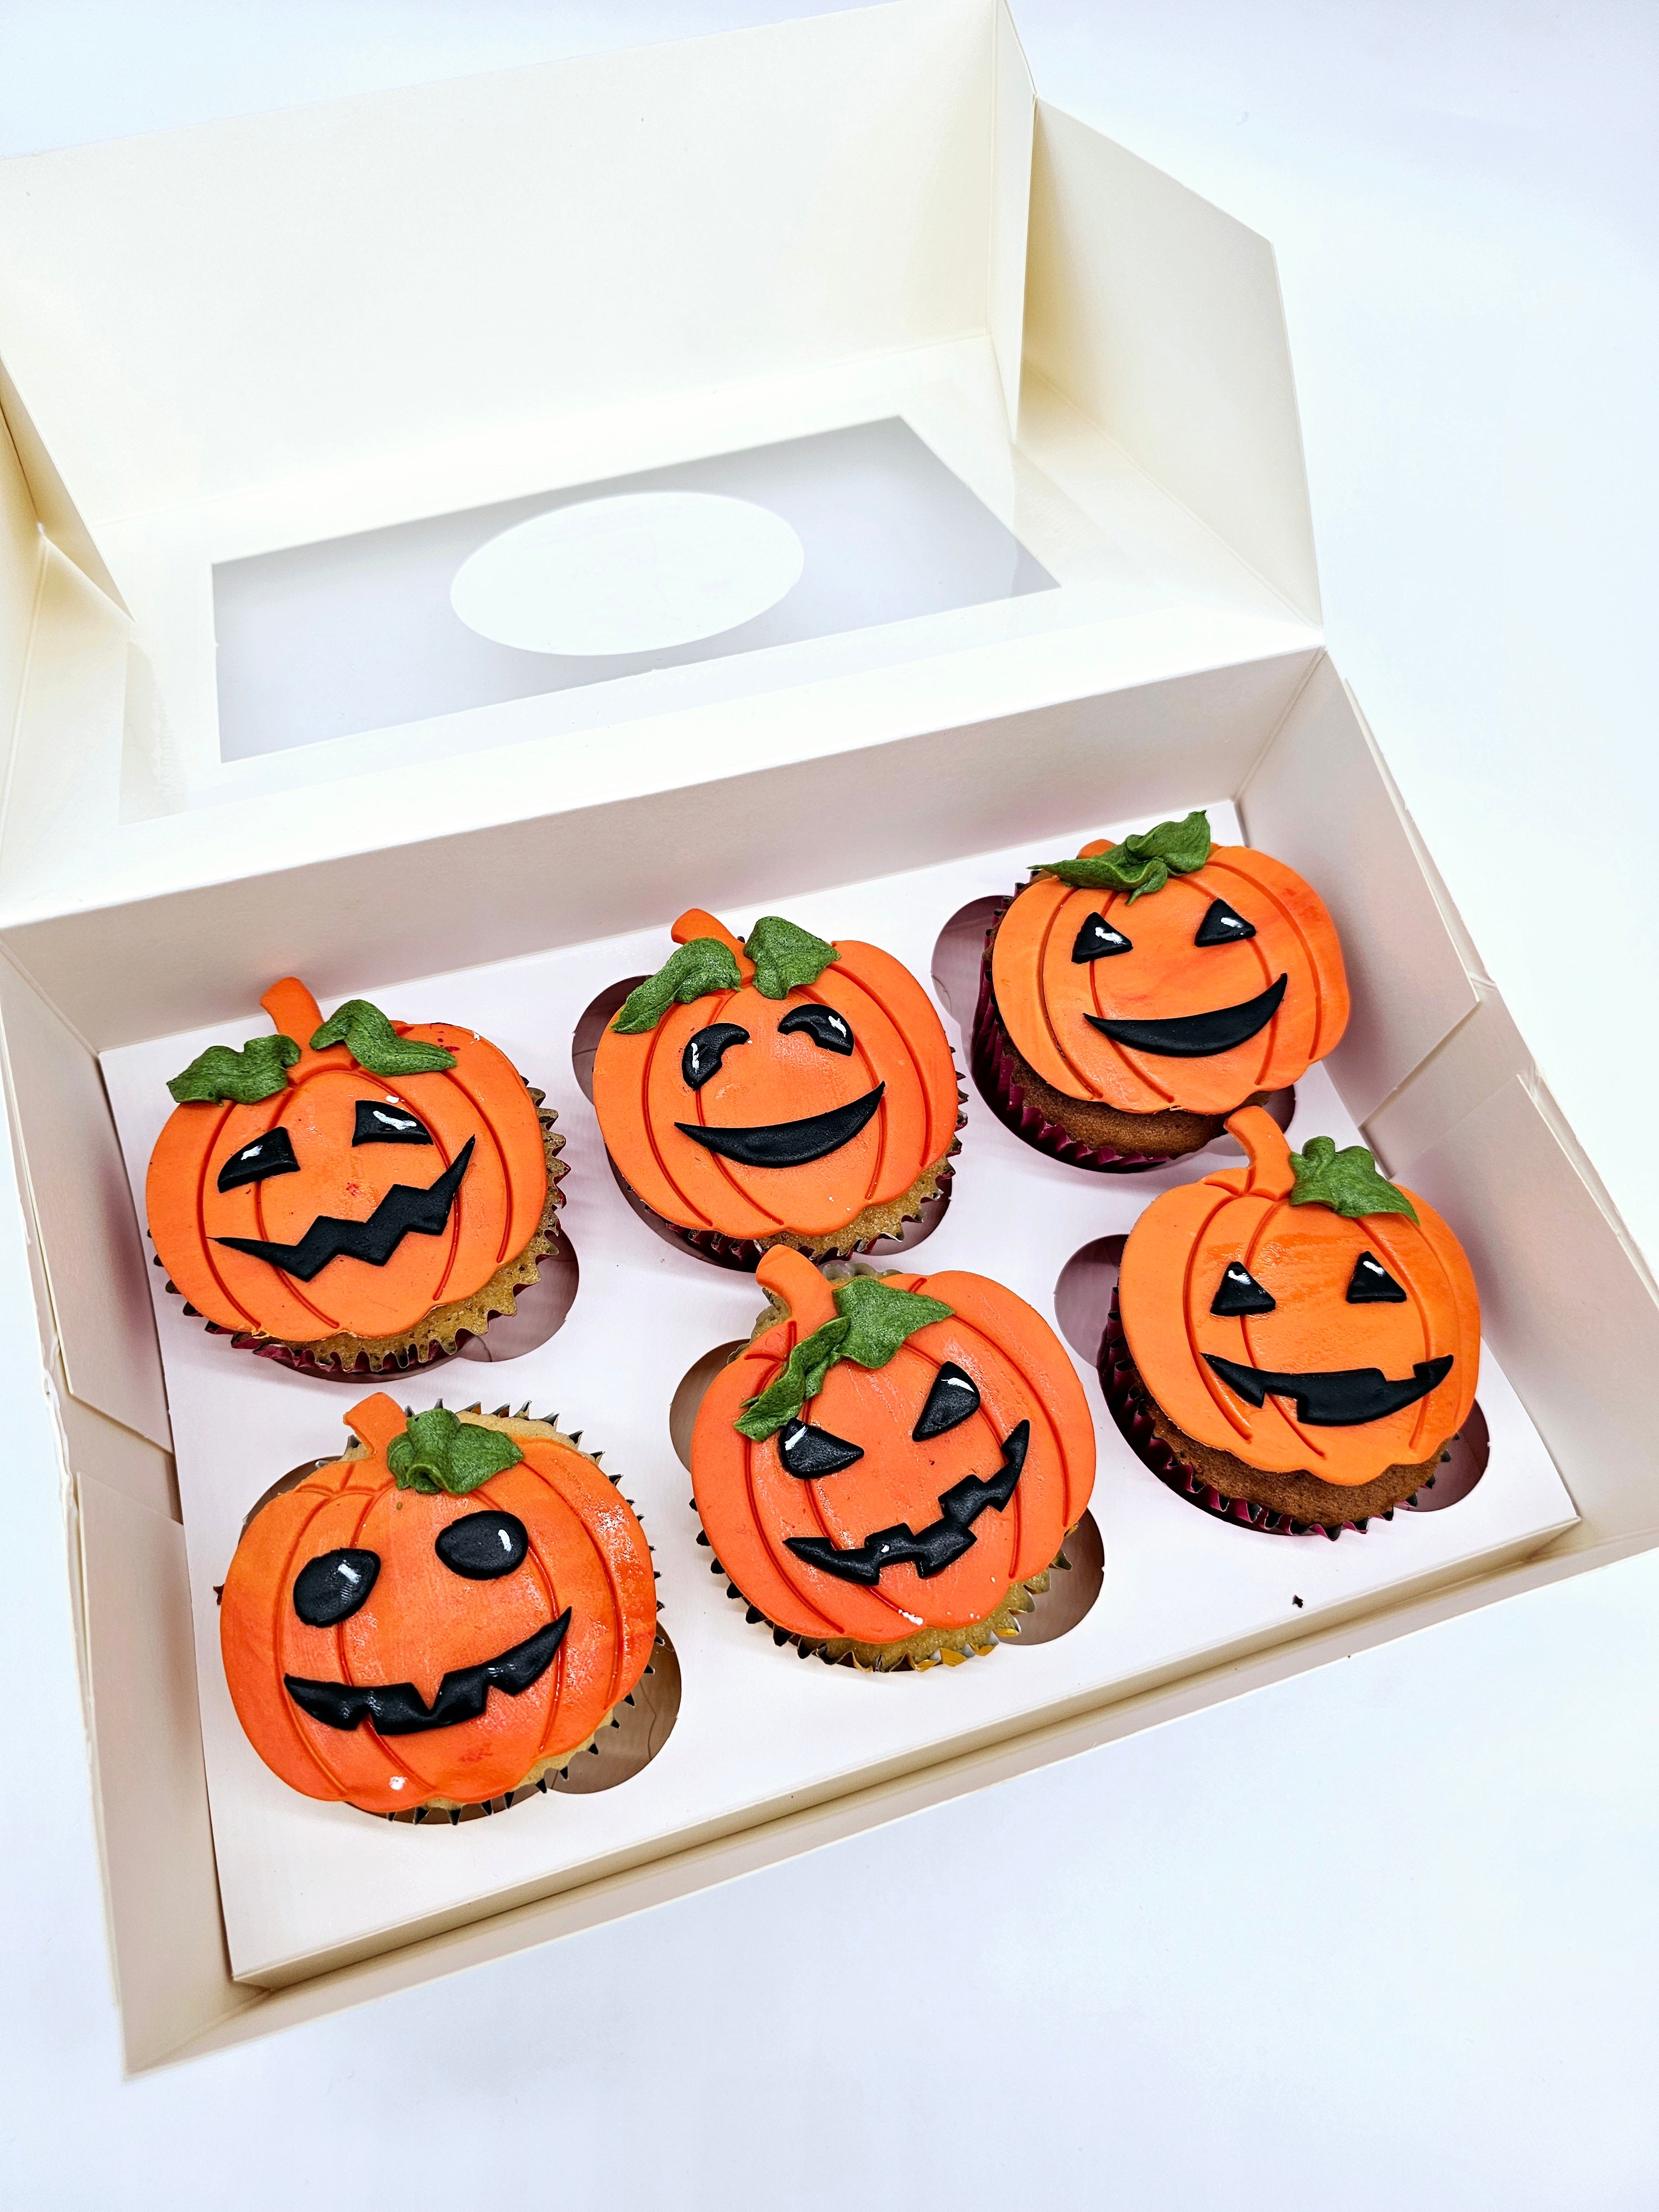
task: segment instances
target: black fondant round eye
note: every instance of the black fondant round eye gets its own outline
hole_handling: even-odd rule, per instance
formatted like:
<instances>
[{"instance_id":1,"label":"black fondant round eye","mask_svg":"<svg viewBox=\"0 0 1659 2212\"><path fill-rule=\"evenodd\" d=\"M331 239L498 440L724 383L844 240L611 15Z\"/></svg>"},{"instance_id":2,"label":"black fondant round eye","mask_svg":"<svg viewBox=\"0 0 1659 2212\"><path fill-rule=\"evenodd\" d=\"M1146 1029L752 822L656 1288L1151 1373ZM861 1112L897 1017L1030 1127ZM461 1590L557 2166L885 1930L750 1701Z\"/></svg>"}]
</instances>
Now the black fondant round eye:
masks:
<instances>
[{"instance_id":1,"label":"black fondant round eye","mask_svg":"<svg viewBox=\"0 0 1659 2212\"><path fill-rule=\"evenodd\" d=\"M364 1603L374 1585L381 1565L378 1554L367 1549L344 1548L327 1552L309 1560L296 1577L293 1595L294 1610L305 1625L319 1628L333 1626L349 1617Z\"/></svg>"},{"instance_id":2,"label":"black fondant round eye","mask_svg":"<svg viewBox=\"0 0 1659 2212\"><path fill-rule=\"evenodd\" d=\"M288 1129L280 1123L258 1138L252 1139L231 1155L222 1168L216 1181L220 1192L300 1170Z\"/></svg>"},{"instance_id":3,"label":"black fondant round eye","mask_svg":"<svg viewBox=\"0 0 1659 2212\"><path fill-rule=\"evenodd\" d=\"M1242 942L1257 935L1254 926L1239 915L1224 901L1218 899L1212 902L1200 923L1194 941L1197 947L1208 947L1227 943Z\"/></svg>"},{"instance_id":4,"label":"black fondant round eye","mask_svg":"<svg viewBox=\"0 0 1659 2212\"><path fill-rule=\"evenodd\" d=\"M1090 914L1082 924L1073 945L1072 957L1073 963L1083 963L1133 951L1133 941L1125 934L1109 924L1101 914Z\"/></svg>"},{"instance_id":5,"label":"black fondant round eye","mask_svg":"<svg viewBox=\"0 0 1659 2212\"><path fill-rule=\"evenodd\" d=\"M914 1441L925 1441L953 1429L979 1409L980 1394L971 1377L952 1361L941 1365L911 1436Z\"/></svg>"},{"instance_id":6,"label":"black fondant round eye","mask_svg":"<svg viewBox=\"0 0 1659 2212\"><path fill-rule=\"evenodd\" d=\"M360 1098L356 1103L356 1123L352 1142L354 1146L380 1143L431 1146L434 1140L423 1123L406 1108L396 1104Z\"/></svg>"},{"instance_id":7,"label":"black fondant round eye","mask_svg":"<svg viewBox=\"0 0 1659 2212\"><path fill-rule=\"evenodd\" d=\"M1227 1266L1209 1310L1213 1316L1235 1316L1265 1314L1276 1310L1276 1300L1240 1262L1232 1262Z\"/></svg>"},{"instance_id":8,"label":"black fondant round eye","mask_svg":"<svg viewBox=\"0 0 1659 2212\"><path fill-rule=\"evenodd\" d=\"M836 1474L865 1456L862 1449L796 1418L789 1422L779 1434L778 1446L781 1461L787 1473L802 1480L813 1480Z\"/></svg>"},{"instance_id":9,"label":"black fondant round eye","mask_svg":"<svg viewBox=\"0 0 1659 2212\"><path fill-rule=\"evenodd\" d=\"M690 1089L699 1090L719 1069L724 1054L732 1046L750 1041L750 1033L740 1026L728 1023L718 1023L706 1026L696 1032L684 1049L681 1064L683 1079Z\"/></svg>"},{"instance_id":10,"label":"black fondant round eye","mask_svg":"<svg viewBox=\"0 0 1659 2212\"><path fill-rule=\"evenodd\" d=\"M512 1572L522 1564L528 1548L528 1534L522 1522L512 1514L494 1510L483 1510L465 1516L449 1523L434 1540L437 1556L448 1570L469 1580L490 1580Z\"/></svg>"},{"instance_id":11,"label":"black fondant round eye","mask_svg":"<svg viewBox=\"0 0 1659 2212\"><path fill-rule=\"evenodd\" d=\"M854 1052L855 1041L851 1026L842 1014L823 1005L805 1004L793 1009L778 1024L779 1035L805 1033L819 1048L847 1057Z\"/></svg>"},{"instance_id":12,"label":"black fondant round eye","mask_svg":"<svg viewBox=\"0 0 1659 2212\"><path fill-rule=\"evenodd\" d=\"M1407 1296L1406 1290L1372 1255L1367 1252L1361 1255L1355 1263L1346 1295L1347 1304L1387 1303L1391 1304L1407 1303Z\"/></svg>"}]
</instances>

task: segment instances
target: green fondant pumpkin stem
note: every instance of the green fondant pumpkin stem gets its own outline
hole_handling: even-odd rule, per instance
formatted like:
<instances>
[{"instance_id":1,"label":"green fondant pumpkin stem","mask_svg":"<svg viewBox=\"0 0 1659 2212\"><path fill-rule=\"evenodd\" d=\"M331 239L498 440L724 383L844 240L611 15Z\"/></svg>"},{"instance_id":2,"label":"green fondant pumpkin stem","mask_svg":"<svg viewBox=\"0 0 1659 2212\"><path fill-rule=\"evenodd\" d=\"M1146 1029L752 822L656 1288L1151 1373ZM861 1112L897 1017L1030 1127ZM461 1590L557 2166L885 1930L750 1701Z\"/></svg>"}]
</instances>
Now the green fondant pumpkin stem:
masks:
<instances>
[{"instance_id":1,"label":"green fondant pumpkin stem","mask_svg":"<svg viewBox=\"0 0 1659 2212\"><path fill-rule=\"evenodd\" d=\"M857 1276L833 1288L837 1316L796 1344L785 1364L763 1391L747 1401L734 1424L738 1431L757 1443L765 1441L798 1415L803 1404L818 1394L830 1367L843 1358L871 1370L884 1366L909 1336L934 1322L952 1317L953 1310L939 1300L900 1288L875 1276Z\"/></svg>"},{"instance_id":2,"label":"green fondant pumpkin stem","mask_svg":"<svg viewBox=\"0 0 1659 2212\"><path fill-rule=\"evenodd\" d=\"M1073 888L1121 890L1129 893L1129 902L1164 888L1172 874L1188 874L1206 865L1212 848L1206 813L1197 809L1179 821L1166 821L1143 833L1133 833L1103 853L1054 862L1032 864L1035 872L1053 876Z\"/></svg>"},{"instance_id":3,"label":"green fondant pumpkin stem","mask_svg":"<svg viewBox=\"0 0 1659 2212\"><path fill-rule=\"evenodd\" d=\"M425 1494L466 1495L497 1474L521 1462L523 1452L511 1436L502 1431L462 1421L453 1413L441 1406L411 1416L404 1431L392 1439L386 1449L386 1463L398 1487Z\"/></svg>"},{"instance_id":4,"label":"green fondant pumpkin stem","mask_svg":"<svg viewBox=\"0 0 1659 2212\"><path fill-rule=\"evenodd\" d=\"M765 915L756 921L744 949L755 969L755 988L764 997L775 1000L786 997L792 989L806 988L816 982L825 968L839 958L834 945L776 915Z\"/></svg>"},{"instance_id":5,"label":"green fondant pumpkin stem","mask_svg":"<svg viewBox=\"0 0 1659 2212\"><path fill-rule=\"evenodd\" d=\"M288 1081L285 1071L301 1060L301 1047L291 1038L280 1033L250 1039L240 1052L222 1044L208 1048L166 1085L176 1103L232 1101L242 1104L255 1104L285 1090Z\"/></svg>"},{"instance_id":6,"label":"green fondant pumpkin stem","mask_svg":"<svg viewBox=\"0 0 1659 2212\"><path fill-rule=\"evenodd\" d=\"M318 1051L343 1042L358 1065L369 1073L386 1079L450 1071L456 1066L456 1055L444 1048L401 1036L384 1013L368 1000L355 999L345 1001L311 1038L311 1049Z\"/></svg>"},{"instance_id":7,"label":"green fondant pumpkin stem","mask_svg":"<svg viewBox=\"0 0 1659 2212\"><path fill-rule=\"evenodd\" d=\"M675 1003L690 1004L714 992L740 988L741 978L735 957L728 946L714 938L702 937L679 945L661 969L635 988L624 1002L611 1028L620 1035L645 1033L654 1029Z\"/></svg>"},{"instance_id":8,"label":"green fondant pumpkin stem","mask_svg":"<svg viewBox=\"0 0 1659 2212\"><path fill-rule=\"evenodd\" d=\"M1333 1138L1318 1136L1309 1139L1303 1151L1289 1155L1295 1181L1289 1202L1293 1205L1321 1204L1346 1218L1357 1218L1383 1213L1400 1213L1417 1224L1417 1211L1405 1193L1377 1171L1371 1152L1358 1144L1339 1151Z\"/></svg>"}]
</instances>

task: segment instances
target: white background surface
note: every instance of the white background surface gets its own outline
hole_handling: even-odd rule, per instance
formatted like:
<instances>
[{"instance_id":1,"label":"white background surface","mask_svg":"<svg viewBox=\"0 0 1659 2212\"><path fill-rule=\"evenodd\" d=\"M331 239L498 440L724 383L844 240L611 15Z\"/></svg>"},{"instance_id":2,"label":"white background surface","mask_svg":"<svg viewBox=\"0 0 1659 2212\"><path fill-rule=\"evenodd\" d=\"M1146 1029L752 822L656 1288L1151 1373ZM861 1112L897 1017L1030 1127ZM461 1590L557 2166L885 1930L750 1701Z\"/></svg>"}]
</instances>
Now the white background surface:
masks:
<instances>
[{"instance_id":1,"label":"white background surface","mask_svg":"<svg viewBox=\"0 0 1659 2212\"><path fill-rule=\"evenodd\" d=\"M523 2191L636 2206L895 2206L1009 2197L1059 2207L1650 2207L1658 2198L1659 1559L1572 1582L700 1898L281 2037L124 2085L108 1985L54 1500L18 1484L1 1626L16 1754L0 1903L0 2172L26 2207L507 2201ZM1651 890L1655 258L1659 15L1649 6L1194 0L1016 0L1040 91L1217 199L1277 244L1303 409L1329 635L1522 1030L1650 1255L1659 1250L1659 1188L1630 1136L1659 1073L1650 1028L1659 932ZM0 0L0 147L9 152L805 11L720 0L224 6ZM1580 1082L1574 1042L1588 1025L1624 1038L1628 1079L1613 1097ZM40 1434L33 1402L14 1409L18 1437ZM27 1336L33 1316L0 1311L3 1336Z\"/></svg>"}]
</instances>

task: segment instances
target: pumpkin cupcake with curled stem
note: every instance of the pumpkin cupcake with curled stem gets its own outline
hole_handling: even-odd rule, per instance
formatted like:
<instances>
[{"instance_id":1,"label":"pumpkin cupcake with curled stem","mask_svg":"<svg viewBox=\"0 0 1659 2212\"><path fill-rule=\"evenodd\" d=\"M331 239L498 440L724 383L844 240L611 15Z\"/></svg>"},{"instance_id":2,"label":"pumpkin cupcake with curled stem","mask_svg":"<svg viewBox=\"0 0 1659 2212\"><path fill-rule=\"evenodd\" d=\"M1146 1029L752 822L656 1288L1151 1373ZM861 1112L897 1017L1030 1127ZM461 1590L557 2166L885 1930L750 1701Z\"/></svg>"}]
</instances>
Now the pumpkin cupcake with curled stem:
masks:
<instances>
[{"instance_id":1,"label":"pumpkin cupcake with curled stem","mask_svg":"<svg viewBox=\"0 0 1659 2212\"><path fill-rule=\"evenodd\" d=\"M147 1215L157 1259L191 1313L236 1343L301 1371L332 1376L419 1366L484 1332L492 1316L514 1313L517 1292L538 1279L540 1261L556 1247L560 1137L541 1101L496 1047L459 1024L398 1024L364 1000L348 1000L326 1022L305 985L291 976L274 985L262 1000L276 1034L206 1050L167 1086L177 1104L155 1145L147 1176Z\"/></svg>"},{"instance_id":2,"label":"pumpkin cupcake with curled stem","mask_svg":"<svg viewBox=\"0 0 1659 2212\"><path fill-rule=\"evenodd\" d=\"M1346 1026L1350 1003L1341 952L1330 917L1315 890L1291 869L1252 848L1214 846L1202 811L1114 843L1087 843L1075 860L1045 862L998 917L988 939L970 1051L975 1081L1000 1120L1036 1148L1086 1169L1121 1171L1162 1164L1212 1141L1228 1115L1295 1082L1337 1044Z\"/></svg>"},{"instance_id":3,"label":"pumpkin cupcake with curled stem","mask_svg":"<svg viewBox=\"0 0 1659 2212\"><path fill-rule=\"evenodd\" d=\"M1172 1488L1209 1510L1277 1534L1320 1529L1330 1536L1390 1513L1424 1486L1474 1404L1480 1359L1480 1304L1468 1263L1452 1231L1426 1201L1379 1175L1369 1150L1315 1136L1296 1153L1265 1111L1247 1108L1226 1123L1248 1155L1246 1169L1221 1170L1157 1198L1130 1232L1099 1365L1103 1387L1117 1425L1145 1463Z\"/></svg>"},{"instance_id":4,"label":"pumpkin cupcake with curled stem","mask_svg":"<svg viewBox=\"0 0 1659 2212\"><path fill-rule=\"evenodd\" d=\"M1095 1436L1082 1385L1064 1347L1041 1316L1003 1285L969 1273L854 1274L832 1283L798 1251L778 1246L762 1258L757 1276L769 1301L750 1344L716 1376L700 1407L690 1449L695 1502L719 1572L780 1643L878 1671L957 1662L1014 1635L1088 1504L1094 1474Z\"/></svg>"},{"instance_id":5,"label":"pumpkin cupcake with curled stem","mask_svg":"<svg viewBox=\"0 0 1659 2212\"><path fill-rule=\"evenodd\" d=\"M546 1780L588 1745L639 1684L655 1643L657 1601L649 1547L635 1513L591 1456L550 1422L436 1407L407 1417L387 1395L373 1395L344 1416L356 1440L349 1450L264 1503L249 1519L229 1565L221 1598L221 1646L228 1684L240 1724L265 1765L301 1794L382 1814L463 1811Z\"/></svg>"},{"instance_id":6,"label":"pumpkin cupcake with curled stem","mask_svg":"<svg viewBox=\"0 0 1659 2212\"><path fill-rule=\"evenodd\" d=\"M866 943L824 940L778 916L762 916L743 942L712 915L694 908L672 926L677 950L659 971L634 990L599 1040L593 1065L593 1103L615 1170L634 1200L702 1255L750 1267L769 1247L787 1243L817 1257L849 1255L902 1229L948 1182L961 1115L957 1073L940 1018L920 984L896 958Z\"/></svg>"}]
</instances>

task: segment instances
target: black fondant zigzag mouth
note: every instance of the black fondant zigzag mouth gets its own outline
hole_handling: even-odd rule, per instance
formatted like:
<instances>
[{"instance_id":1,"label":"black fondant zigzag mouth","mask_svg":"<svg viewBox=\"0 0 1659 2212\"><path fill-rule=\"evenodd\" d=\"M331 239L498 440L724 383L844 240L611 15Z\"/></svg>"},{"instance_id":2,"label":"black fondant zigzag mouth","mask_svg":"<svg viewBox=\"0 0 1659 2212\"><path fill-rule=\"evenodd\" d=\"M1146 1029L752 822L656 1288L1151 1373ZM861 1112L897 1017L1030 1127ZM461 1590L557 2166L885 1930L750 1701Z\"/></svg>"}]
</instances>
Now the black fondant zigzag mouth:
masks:
<instances>
[{"instance_id":1,"label":"black fondant zigzag mouth","mask_svg":"<svg viewBox=\"0 0 1659 2212\"><path fill-rule=\"evenodd\" d=\"M515 1646L489 1660L445 1673L430 1707L412 1683L362 1686L283 1676L289 1695L310 1717L330 1728L349 1732L367 1720L378 1734L387 1736L422 1733L477 1719L483 1715L491 1686L515 1698L532 1686L550 1666L566 1634L572 1614L569 1609Z\"/></svg>"},{"instance_id":2,"label":"black fondant zigzag mouth","mask_svg":"<svg viewBox=\"0 0 1659 2212\"><path fill-rule=\"evenodd\" d=\"M1382 1419L1420 1401L1443 1381L1455 1363L1451 1353L1415 1364L1412 1377L1392 1382L1377 1368L1301 1372L1264 1370L1243 1365L1206 1352L1206 1362L1218 1377L1251 1406L1261 1408L1268 1395L1295 1399L1297 1419L1305 1425L1352 1426Z\"/></svg>"},{"instance_id":3,"label":"black fondant zigzag mouth","mask_svg":"<svg viewBox=\"0 0 1659 2212\"><path fill-rule=\"evenodd\" d=\"M677 1129L712 1152L748 1167L787 1168L811 1163L835 1152L860 1133L874 1115L884 1093L884 1081L860 1097L823 1114L787 1122L750 1127L729 1127L698 1123L677 1122Z\"/></svg>"},{"instance_id":4,"label":"black fondant zigzag mouth","mask_svg":"<svg viewBox=\"0 0 1659 2212\"><path fill-rule=\"evenodd\" d=\"M875 1585L885 1567L908 1563L915 1565L920 1579L931 1578L951 1565L975 1544L973 1523L987 1508L1006 1509L1012 1498L1029 1449L1030 1423L1027 1419L1018 1424L1004 1442L1001 1468L989 1480L968 1475L939 1496L940 1516L917 1534L903 1523L873 1534L859 1547L838 1548L825 1537L786 1538L787 1547L809 1565L842 1578L868 1586Z\"/></svg>"},{"instance_id":5,"label":"black fondant zigzag mouth","mask_svg":"<svg viewBox=\"0 0 1659 2212\"><path fill-rule=\"evenodd\" d=\"M1088 1015L1083 1018L1091 1026L1121 1045L1156 1056L1182 1057L1211 1056L1232 1049L1258 1034L1277 1012L1288 983L1285 974L1256 997L1237 1005L1183 1017L1143 1021Z\"/></svg>"},{"instance_id":6,"label":"black fondant zigzag mouth","mask_svg":"<svg viewBox=\"0 0 1659 2212\"><path fill-rule=\"evenodd\" d=\"M325 1215L316 1218L299 1243L288 1244L233 1237L216 1237L214 1241L263 1261L301 1282L308 1282L337 1257L349 1257L379 1267L386 1265L407 1234L440 1235L447 1225L453 1201L475 1149L476 1138L470 1138L450 1166L431 1186L421 1188L399 1183L392 1185L366 1220L356 1221Z\"/></svg>"}]
</instances>

